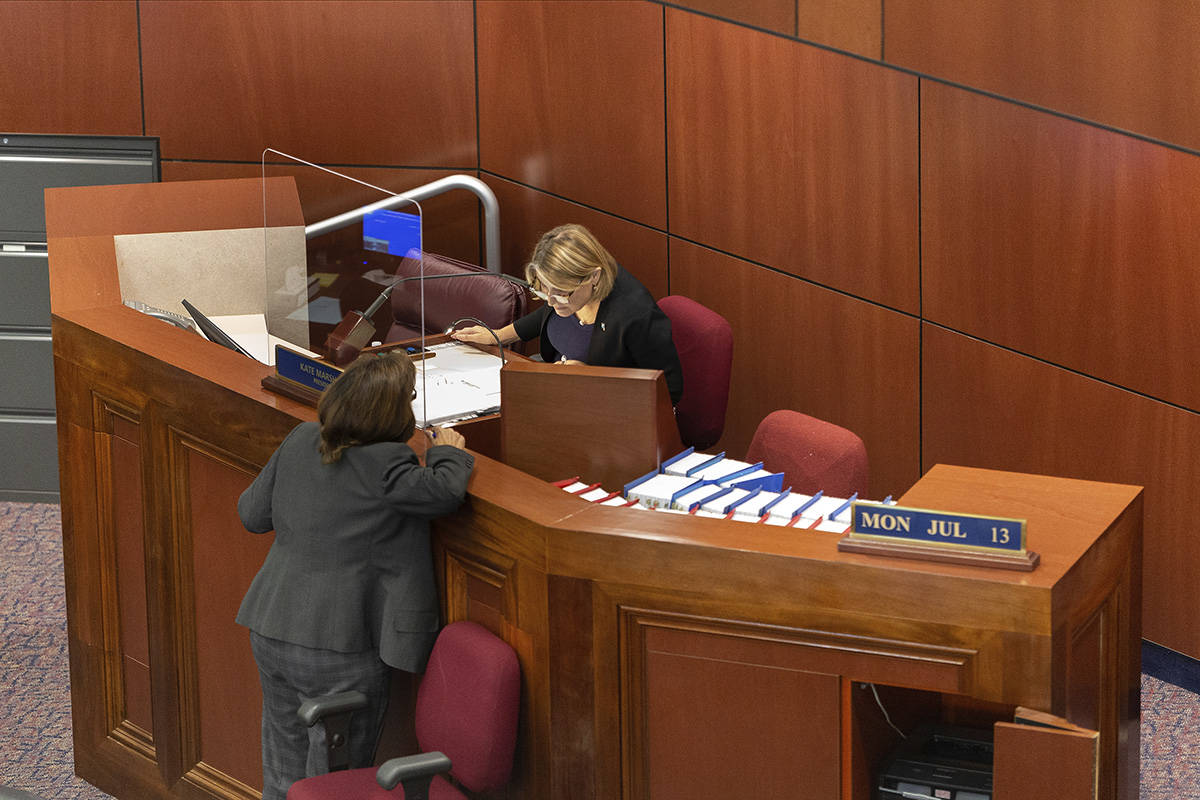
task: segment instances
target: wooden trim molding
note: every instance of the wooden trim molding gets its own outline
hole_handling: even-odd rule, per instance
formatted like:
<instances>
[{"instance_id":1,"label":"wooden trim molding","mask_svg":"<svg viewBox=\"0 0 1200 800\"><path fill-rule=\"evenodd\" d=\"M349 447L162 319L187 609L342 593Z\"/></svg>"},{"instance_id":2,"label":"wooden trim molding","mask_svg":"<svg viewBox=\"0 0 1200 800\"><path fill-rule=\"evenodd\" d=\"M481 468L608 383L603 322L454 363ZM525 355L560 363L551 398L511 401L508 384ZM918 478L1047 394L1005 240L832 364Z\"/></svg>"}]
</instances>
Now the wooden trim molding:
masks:
<instances>
[{"instance_id":1,"label":"wooden trim molding","mask_svg":"<svg viewBox=\"0 0 1200 800\"><path fill-rule=\"evenodd\" d=\"M182 778L182 782L202 792L204 797L219 797L228 800L261 800L262 792L235 779L218 769L200 760Z\"/></svg>"},{"instance_id":2,"label":"wooden trim molding","mask_svg":"<svg viewBox=\"0 0 1200 800\"><path fill-rule=\"evenodd\" d=\"M118 584L118 493L121 489L116 485L113 447L117 439L125 439L117 433L121 420L140 430L142 417L135 408L93 390L92 407L97 516L99 521L98 532L99 563L95 573L100 612L100 636L103 643L102 674L98 677L102 686L104 733L118 744L152 760L156 757L152 732L128 720L128 697L124 671L123 628L121 606L122 591Z\"/></svg>"},{"instance_id":3,"label":"wooden trim molding","mask_svg":"<svg viewBox=\"0 0 1200 800\"><path fill-rule=\"evenodd\" d=\"M252 477L258 470L258 466L186 430L183 421L173 418L153 402L148 407L151 432L160 445L152 449L160 463L150 464L144 476L144 489L153 496L155 523L148 538L148 550L152 555L156 577L151 584L159 592L153 603L157 606L155 683L156 695L166 706L156 717L156 729L170 737L171 749L160 761L160 770L168 786L184 780L200 787L221 789L221 796L254 797L244 782L205 762L201 705L199 635L197 624L197 590L194 563L193 498L194 478L191 474L191 458L197 455Z\"/></svg>"},{"instance_id":4,"label":"wooden trim molding","mask_svg":"<svg viewBox=\"0 0 1200 800\"><path fill-rule=\"evenodd\" d=\"M643 640L645 628L658 628L787 645L796 654L785 659L791 664L805 663L807 669L845 675L854 680L886 683L896 686L912 685L920 689L965 694L971 693L977 650L801 628L794 628L622 606L619 611L623 626L635 635L629 642ZM905 680L904 673L915 668L921 669L924 680L916 684ZM711 654L720 652L720 645L716 641L705 650Z\"/></svg>"},{"instance_id":5,"label":"wooden trim molding","mask_svg":"<svg viewBox=\"0 0 1200 800\"><path fill-rule=\"evenodd\" d=\"M517 596L514 575L516 559L498 554L478 545L468 547L464 541L446 542L443 549L444 557L441 573L445 589L445 622L468 620L477 622L505 639L507 627L516 625Z\"/></svg>"},{"instance_id":6,"label":"wooden trim molding","mask_svg":"<svg viewBox=\"0 0 1200 800\"><path fill-rule=\"evenodd\" d=\"M168 617L177 624L173 643L177 670L178 731L180 738L181 774L190 773L201 760L201 734L199 708L199 684L197 660L197 635L195 617L195 580L192 567L193 533L191 523L190 479L186 449L207 450L201 442L168 424L164 432L167 438L167 470L159 474L168 488L168 503L170 511L170 527L161 533L167 534L161 545L167 564L169 585L175 587L173 611Z\"/></svg>"}]
</instances>

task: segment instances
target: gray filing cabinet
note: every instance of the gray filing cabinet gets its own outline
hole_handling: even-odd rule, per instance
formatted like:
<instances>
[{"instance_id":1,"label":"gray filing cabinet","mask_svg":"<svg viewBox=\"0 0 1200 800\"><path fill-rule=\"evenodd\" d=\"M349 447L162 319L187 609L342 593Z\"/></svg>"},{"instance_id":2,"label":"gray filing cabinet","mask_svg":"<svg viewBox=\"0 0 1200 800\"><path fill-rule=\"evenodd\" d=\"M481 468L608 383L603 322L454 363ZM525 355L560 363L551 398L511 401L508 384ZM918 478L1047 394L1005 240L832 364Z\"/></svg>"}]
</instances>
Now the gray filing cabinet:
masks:
<instances>
[{"instance_id":1,"label":"gray filing cabinet","mask_svg":"<svg viewBox=\"0 0 1200 800\"><path fill-rule=\"evenodd\" d=\"M43 191L47 187L154 182L160 179L158 138L21 134L0 134L0 376L0 501L57 502L59 497L48 272Z\"/></svg>"}]
</instances>

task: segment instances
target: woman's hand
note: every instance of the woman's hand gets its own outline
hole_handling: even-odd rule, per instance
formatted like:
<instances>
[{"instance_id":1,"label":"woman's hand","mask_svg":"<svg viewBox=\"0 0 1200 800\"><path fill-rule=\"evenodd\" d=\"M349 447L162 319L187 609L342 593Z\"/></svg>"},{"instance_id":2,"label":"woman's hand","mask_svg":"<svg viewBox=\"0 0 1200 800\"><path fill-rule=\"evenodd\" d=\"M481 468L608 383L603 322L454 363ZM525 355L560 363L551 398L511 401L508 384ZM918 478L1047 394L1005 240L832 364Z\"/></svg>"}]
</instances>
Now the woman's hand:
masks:
<instances>
[{"instance_id":1,"label":"woman's hand","mask_svg":"<svg viewBox=\"0 0 1200 800\"><path fill-rule=\"evenodd\" d=\"M455 447L461 449L466 449L465 438L463 435L453 428L445 428L435 426L425 430L431 436L433 445L445 445Z\"/></svg>"},{"instance_id":2,"label":"woman's hand","mask_svg":"<svg viewBox=\"0 0 1200 800\"><path fill-rule=\"evenodd\" d=\"M493 333L488 327L478 325L462 328L450 332L450 337L456 340L475 344L490 345L495 345L498 337L501 344L508 344L518 339L514 325L509 324Z\"/></svg>"},{"instance_id":3,"label":"woman's hand","mask_svg":"<svg viewBox=\"0 0 1200 800\"><path fill-rule=\"evenodd\" d=\"M496 338L488 328L476 325L455 330L450 333L451 337L456 340L477 344L494 345L496 342Z\"/></svg>"}]
</instances>

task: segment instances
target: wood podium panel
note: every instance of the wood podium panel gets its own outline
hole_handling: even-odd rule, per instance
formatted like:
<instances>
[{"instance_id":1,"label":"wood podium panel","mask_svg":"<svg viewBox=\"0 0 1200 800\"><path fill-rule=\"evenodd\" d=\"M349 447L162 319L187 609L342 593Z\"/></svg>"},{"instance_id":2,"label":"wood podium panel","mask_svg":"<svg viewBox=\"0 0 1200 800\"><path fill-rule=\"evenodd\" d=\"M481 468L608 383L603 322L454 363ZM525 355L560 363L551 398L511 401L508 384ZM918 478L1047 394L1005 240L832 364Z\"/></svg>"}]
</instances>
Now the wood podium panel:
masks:
<instances>
[{"instance_id":1,"label":"wood podium panel","mask_svg":"<svg viewBox=\"0 0 1200 800\"><path fill-rule=\"evenodd\" d=\"M1097 736L1095 732L1053 729L999 722L995 727L995 800L1091 800L1097 796L1098 761Z\"/></svg>"},{"instance_id":2,"label":"wood podium panel","mask_svg":"<svg viewBox=\"0 0 1200 800\"><path fill-rule=\"evenodd\" d=\"M521 725L510 799L671 797L686 779L689 798L726 797L739 782L741 766L716 758L723 745L745 755L757 734L768 745L753 754L769 794L800 780L818 796L871 800L873 773L895 737L854 687L870 682L899 707L906 724L971 708L985 725L1011 718L1016 705L1044 711L1097 730L1099 798L1133 800L1137 795L1142 493L1140 487L938 465L899 499L904 505L1023 518L1042 563L1030 574L837 552L837 535L589 504L544 480L581 473L614 486L678 447L661 374L512 363L503 369L506 464L478 453L465 506L434 524L434 551L444 620L475 619L514 646L522 669ZM261 389L269 368L120 305L120 295L86 299L64 291L52 306L76 766L78 774L121 800L256 797L254 699L259 680L234 612L270 541L243 531L232 505L294 424L314 417L313 409ZM81 237L50 229L51 279L115 284L111 246L83 220ZM150 731L130 719L146 712L130 701L120 665L149 655ZM51 218L64 221L95 208L93 188L48 192ZM196 186L200 197L228 191L233 205L250 208L254 181ZM410 730L411 688L404 684L389 712L390 731ZM127 187L121 208L142 208L163 195L163 183ZM142 560L146 578L140 588L116 576L114 541L122 561ZM383 757L402 754L410 736L388 736ZM703 759L703 779L676 774L693 759ZM779 746L799 736L801 760ZM129 523L141 510L141 551ZM177 217L195 222L195 205L183 205ZM174 183L170 197L186 196L186 185ZM684 703L703 691L704 705Z\"/></svg>"},{"instance_id":3,"label":"wood podium panel","mask_svg":"<svg viewBox=\"0 0 1200 800\"><path fill-rule=\"evenodd\" d=\"M578 476L587 483L599 482L610 491L620 490L624 485L657 468L659 463L683 450L662 371L555 364L510 360L501 371L501 445L505 463L550 482Z\"/></svg>"},{"instance_id":4,"label":"wood podium panel","mask_svg":"<svg viewBox=\"0 0 1200 800\"><path fill-rule=\"evenodd\" d=\"M629 641L629 693L641 697L627 705L635 711L625 726L626 762L630 767L626 795L631 798L674 797L836 797L840 784L840 681L837 675L804 669L789 649L769 640L668 626L641 616Z\"/></svg>"}]
</instances>

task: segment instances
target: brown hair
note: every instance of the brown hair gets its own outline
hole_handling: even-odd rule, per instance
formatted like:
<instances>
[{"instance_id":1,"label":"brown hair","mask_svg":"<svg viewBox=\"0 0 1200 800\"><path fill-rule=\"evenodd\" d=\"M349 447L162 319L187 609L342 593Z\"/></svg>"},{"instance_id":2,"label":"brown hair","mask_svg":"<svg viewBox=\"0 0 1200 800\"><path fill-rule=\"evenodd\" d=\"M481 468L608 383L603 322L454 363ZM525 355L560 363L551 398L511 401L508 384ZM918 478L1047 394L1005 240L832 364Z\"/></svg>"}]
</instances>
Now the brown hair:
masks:
<instances>
[{"instance_id":1,"label":"brown hair","mask_svg":"<svg viewBox=\"0 0 1200 800\"><path fill-rule=\"evenodd\" d=\"M588 280L596 270L600 269L592 299L603 300L611 291L617 275L617 262L589 230L578 224L565 224L546 232L538 242L525 269L526 280L540 291L546 289L539 279L539 274L560 289L566 289Z\"/></svg>"},{"instance_id":2,"label":"brown hair","mask_svg":"<svg viewBox=\"0 0 1200 800\"><path fill-rule=\"evenodd\" d=\"M415 385L415 368L410 358L400 350L361 356L324 390L318 405L322 461L327 464L337 462L347 447L387 441L406 442L413 434L415 427L411 396Z\"/></svg>"}]
</instances>

